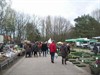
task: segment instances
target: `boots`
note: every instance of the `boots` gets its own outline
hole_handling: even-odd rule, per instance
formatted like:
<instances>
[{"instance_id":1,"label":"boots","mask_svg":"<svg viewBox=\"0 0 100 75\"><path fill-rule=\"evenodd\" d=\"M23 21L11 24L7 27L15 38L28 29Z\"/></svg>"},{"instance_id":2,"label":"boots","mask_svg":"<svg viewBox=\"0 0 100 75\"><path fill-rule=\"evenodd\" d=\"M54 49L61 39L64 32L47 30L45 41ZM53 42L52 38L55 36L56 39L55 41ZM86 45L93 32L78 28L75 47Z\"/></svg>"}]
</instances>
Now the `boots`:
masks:
<instances>
[{"instance_id":1,"label":"boots","mask_svg":"<svg viewBox=\"0 0 100 75\"><path fill-rule=\"evenodd\" d=\"M66 59L64 58L62 58L62 64L66 64L64 65L68 64L66 63Z\"/></svg>"}]
</instances>

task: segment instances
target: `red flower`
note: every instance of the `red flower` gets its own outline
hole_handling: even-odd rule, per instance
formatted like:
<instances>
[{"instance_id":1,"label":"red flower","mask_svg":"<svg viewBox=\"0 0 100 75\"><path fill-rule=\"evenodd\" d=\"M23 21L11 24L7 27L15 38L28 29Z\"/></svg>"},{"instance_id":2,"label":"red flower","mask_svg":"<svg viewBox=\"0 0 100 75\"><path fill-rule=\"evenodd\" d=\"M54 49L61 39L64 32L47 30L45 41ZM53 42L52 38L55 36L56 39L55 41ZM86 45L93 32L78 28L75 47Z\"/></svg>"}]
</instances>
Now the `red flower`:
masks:
<instances>
[{"instance_id":1,"label":"red flower","mask_svg":"<svg viewBox=\"0 0 100 75\"><path fill-rule=\"evenodd\" d=\"M96 61L96 64L100 64L100 59Z\"/></svg>"}]
</instances>

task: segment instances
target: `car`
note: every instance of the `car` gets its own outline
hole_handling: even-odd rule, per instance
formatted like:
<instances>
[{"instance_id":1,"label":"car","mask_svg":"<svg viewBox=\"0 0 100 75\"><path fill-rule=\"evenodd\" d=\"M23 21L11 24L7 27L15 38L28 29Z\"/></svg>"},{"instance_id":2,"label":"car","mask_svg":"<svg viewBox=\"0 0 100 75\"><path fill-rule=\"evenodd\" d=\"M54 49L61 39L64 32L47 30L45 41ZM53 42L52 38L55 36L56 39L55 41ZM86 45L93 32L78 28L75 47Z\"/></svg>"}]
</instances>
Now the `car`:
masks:
<instances>
[{"instance_id":1,"label":"car","mask_svg":"<svg viewBox=\"0 0 100 75\"><path fill-rule=\"evenodd\" d=\"M81 46L83 48L88 48L88 43L82 43Z\"/></svg>"},{"instance_id":2,"label":"car","mask_svg":"<svg viewBox=\"0 0 100 75\"><path fill-rule=\"evenodd\" d=\"M88 47L92 52L93 50L93 49L95 42L90 42L88 43Z\"/></svg>"},{"instance_id":3,"label":"car","mask_svg":"<svg viewBox=\"0 0 100 75\"><path fill-rule=\"evenodd\" d=\"M96 44L96 45L98 49L99 54L100 52L100 42L90 42L88 43L88 47L92 52L95 44Z\"/></svg>"},{"instance_id":4,"label":"car","mask_svg":"<svg viewBox=\"0 0 100 75\"><path fill-rule=\"evenodd\" d=\"M100 42L96 42L96 44L98 48L98 52L100 53Z\"/></svg>"}]
</instances>

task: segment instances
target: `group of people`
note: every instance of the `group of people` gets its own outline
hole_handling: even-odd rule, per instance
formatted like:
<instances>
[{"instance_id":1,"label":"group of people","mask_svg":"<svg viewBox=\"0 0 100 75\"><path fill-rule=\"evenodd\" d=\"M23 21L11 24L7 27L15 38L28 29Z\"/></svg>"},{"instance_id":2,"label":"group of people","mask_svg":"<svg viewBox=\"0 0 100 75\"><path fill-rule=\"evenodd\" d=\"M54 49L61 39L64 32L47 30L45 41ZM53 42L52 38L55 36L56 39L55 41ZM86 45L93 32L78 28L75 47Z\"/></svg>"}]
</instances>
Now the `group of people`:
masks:
<instances>
[{"instance_id":1,"label":"group of people","mask_svg":"<svg viewBox=\"0 0 100 75\"><path fill-rule=\"evenodd\" d=\"M24 45L25 53L25 57L32 57L30 56L34 55L34 57L41 56L41 54L42 52L44 57L45 55L45 58L48 52L48 46L46 42L40 43L42 42L29 43L26 42Z\"/></svg>"},{"instance_id":2,"label":"group of people","mask_svg":"<svg viewBox=\"0 0 100 75\"><path fill-rule=\"evenodd\" d=\"M31 43L26 43L24 44L25 52L25 57L29 56L29 57L33 56L31 55L34 54L34 58L36 56L41 56L41 52L45 58L46 57L48 53L48 49L49 50L51 57L51 63L54 63L55 53L57 53L57 46L55 42L55 41L52 40L52 43L48 44L47 42L41 42L43 43L39 42ZM68 59L68 55L70 52L70 46L65 42L62 44L61 45L59 49L62 57L62 64L66 64L66 62Z\"/></svg>"}]
</instances>

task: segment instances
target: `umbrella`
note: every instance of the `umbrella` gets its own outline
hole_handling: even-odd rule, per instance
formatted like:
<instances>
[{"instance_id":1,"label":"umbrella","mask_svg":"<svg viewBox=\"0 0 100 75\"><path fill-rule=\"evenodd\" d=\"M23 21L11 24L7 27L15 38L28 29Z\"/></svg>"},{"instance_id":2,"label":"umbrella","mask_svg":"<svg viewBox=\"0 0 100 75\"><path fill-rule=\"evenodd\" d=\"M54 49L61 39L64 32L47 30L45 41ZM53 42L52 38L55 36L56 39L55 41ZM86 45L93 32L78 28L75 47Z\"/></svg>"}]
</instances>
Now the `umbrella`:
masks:
<instances>
[{"instance_id":1,"label":"umbrella","mask_svg":"<svg viewBox=\"0 0 100 75\"><path fill-rule=\"evenodd\" d=\"M63 42L57 42L57 44L63 44Z\"/></svg>"},{"instance_id":2,"label":"umbrella","mask_svg":"<svg viewBox=\"0 0 100 75\"><path fill-rule=\"evenodd\" d=\"M23 43L32 43L30 41L26 40L24 40Z\"/></svg>"}]
</instances>

